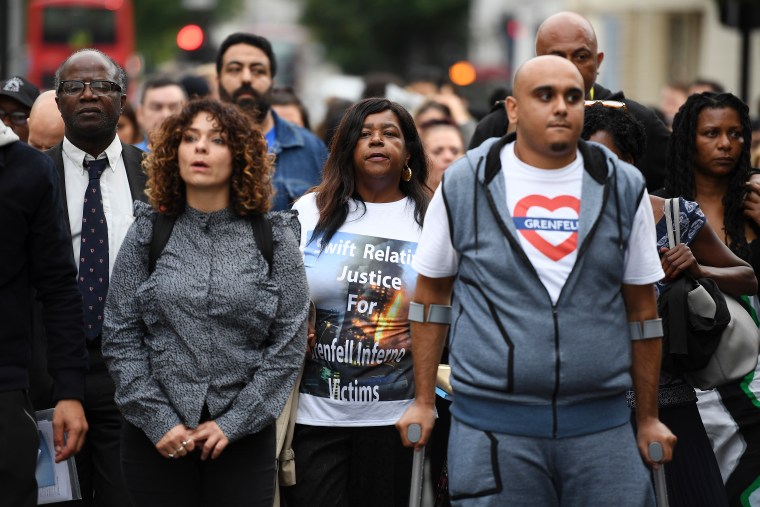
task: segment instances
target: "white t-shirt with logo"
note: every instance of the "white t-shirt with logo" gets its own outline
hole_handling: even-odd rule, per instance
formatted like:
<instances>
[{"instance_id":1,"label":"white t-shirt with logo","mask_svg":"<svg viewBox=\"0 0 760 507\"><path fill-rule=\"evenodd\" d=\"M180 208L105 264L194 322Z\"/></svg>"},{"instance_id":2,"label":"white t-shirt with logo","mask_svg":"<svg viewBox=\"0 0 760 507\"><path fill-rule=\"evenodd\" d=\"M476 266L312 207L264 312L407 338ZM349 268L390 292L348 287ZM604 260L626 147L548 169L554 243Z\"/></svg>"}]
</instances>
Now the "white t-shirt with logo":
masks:
<instances>
[{"instance_id":1,"label":"white t-shirt with logo","mask_svg":"<svg viewBox=\"0 0 760 507\"><path fill-rule=\"evenodd\" d=\"M578 151L575 160L566 167L548 170L533 167L519 160L514 152L514 142L501 149L500 157L507 190L506 203L513 220L522 247L555 304L577 258L580 200L584 168L582 155ZM451 244L448 219L440 187L436 192L429 206L413 266L418 273L433 278L452 276L458 271L459 254ZM655 227L649 196L645 193L638 206L624 259L623 284L642 285L652 283L664 277L656 247Z\"/></svg>"},{"instance_id":2,"label":"white t-shirt with logo","mask_svg":"<svg viewBox=\"0 0 760 507\"><path fill-rule=\"evenodd\" d=\"M421 231L414 217L414 203L408 198L389 203L365 203L366 209L351 200L349 216L324 249L320 248L320 238L310 241L319 217L315 193L302 196L292 207L298 211L301 225L301 244L311 298L317 309L316 342L305 362L303 378L299 388L298 423L316 426L381 426L394 424L413 401L414 389L408 309L414 294L417 274L411 266Z\"/></svg>"}]
</instances>

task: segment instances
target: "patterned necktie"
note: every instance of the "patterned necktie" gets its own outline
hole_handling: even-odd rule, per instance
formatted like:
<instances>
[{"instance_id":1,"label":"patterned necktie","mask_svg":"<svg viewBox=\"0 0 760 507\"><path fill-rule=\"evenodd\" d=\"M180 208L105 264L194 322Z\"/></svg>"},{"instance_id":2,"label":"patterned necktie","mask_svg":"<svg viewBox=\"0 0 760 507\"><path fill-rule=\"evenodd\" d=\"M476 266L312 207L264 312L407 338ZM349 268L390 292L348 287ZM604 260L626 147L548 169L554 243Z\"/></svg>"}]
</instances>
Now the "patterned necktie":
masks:
<instances>
[{"instance_id":1,"label":"patterned necktie","mask_svg":"<svg viewBox=\"0 0 760 507\"><path fill-rule=\"evenodd\" d=\"M89 171L89 181L84 198L79 265L79 288L83 298L85 331L88 342L92 342L100 335L103 321L103 312L109 281L108 229L103 207L100 180L101 175L108 165L108 159L101 159L89 161L85 160L84 167Z\"/></svg>"}]
</instances>

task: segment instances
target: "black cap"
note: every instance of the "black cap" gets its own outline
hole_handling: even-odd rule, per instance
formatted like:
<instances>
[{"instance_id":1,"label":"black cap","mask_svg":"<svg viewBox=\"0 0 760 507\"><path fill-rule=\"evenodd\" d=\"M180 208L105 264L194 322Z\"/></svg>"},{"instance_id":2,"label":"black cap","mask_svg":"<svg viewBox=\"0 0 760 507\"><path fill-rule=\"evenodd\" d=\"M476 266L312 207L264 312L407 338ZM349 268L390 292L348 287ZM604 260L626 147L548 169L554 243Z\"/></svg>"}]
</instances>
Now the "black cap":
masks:
<instances>
[{"instance_id":1,"label":"black cap","mask_svg":"<svg viewBox=\"0 0 760 507\"><path fill-rule=\"evenodd\" d=\"M0 82L0 96L7 96L17 101L30 109L40 93L38 88L23 78L17 76Z\"/></svg>"}]
</instances>

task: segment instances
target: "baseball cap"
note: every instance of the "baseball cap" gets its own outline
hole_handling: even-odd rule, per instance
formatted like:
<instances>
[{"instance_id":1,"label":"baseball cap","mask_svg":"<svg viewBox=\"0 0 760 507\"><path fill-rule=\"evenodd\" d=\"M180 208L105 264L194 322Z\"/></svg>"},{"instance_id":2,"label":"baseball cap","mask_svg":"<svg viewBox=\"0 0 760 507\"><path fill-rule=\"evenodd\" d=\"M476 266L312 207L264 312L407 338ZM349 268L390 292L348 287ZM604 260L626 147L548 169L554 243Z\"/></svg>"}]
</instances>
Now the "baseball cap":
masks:
<instances>
[{"instance_id":1,"label":"baseball cap","mask_svg":"<svg viewBox=\"0 0 760 507\"><path fill-rule=\"evenodd\" d=\"M38 88L23 78L18 76L16 76L0 82L0 96L7 96L17 101L30 109L40 93Z\"/></svg>"}]
</instances>

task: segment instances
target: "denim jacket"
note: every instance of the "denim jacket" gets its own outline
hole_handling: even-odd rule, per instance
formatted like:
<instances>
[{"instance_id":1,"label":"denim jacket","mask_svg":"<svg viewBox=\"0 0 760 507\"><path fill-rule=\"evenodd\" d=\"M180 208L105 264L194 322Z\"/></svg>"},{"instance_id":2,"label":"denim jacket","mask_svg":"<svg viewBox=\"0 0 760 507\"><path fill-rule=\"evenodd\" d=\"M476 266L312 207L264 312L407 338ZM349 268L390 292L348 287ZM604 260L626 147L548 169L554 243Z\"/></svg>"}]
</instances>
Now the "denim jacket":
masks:
<instances>
[{"instance_id":1,"label":"denim jacket","mask_svg":"<svg viewBox=\"0 0 760 507\"><path fill-rule=\"evenodd\" d=\"M275 141L270 150L276 157L273 183L276 191L271 209L277 211L290 209L292 203L304 194L307 190L321 181L322 171L328 152L323 142L316 136L306 129L299 127L280 118L275 112L271 110L274 121Z\"/></svg>"}]
</instances>

